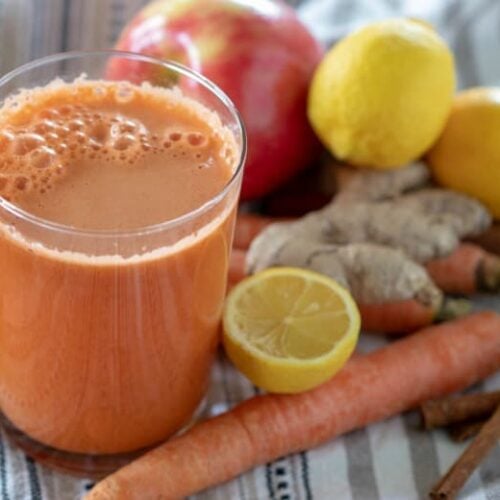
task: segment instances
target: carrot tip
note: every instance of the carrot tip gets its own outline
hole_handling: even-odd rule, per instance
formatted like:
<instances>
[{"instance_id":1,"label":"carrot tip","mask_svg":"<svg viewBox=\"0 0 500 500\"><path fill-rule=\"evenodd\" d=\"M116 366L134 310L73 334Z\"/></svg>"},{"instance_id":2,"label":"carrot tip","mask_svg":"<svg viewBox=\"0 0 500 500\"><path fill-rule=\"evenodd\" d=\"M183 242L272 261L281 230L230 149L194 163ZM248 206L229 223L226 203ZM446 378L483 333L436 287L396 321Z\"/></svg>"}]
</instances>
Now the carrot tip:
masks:
<instances>
[{"instance_id":1,"label":"carrot tip","mask_svg":"<svg viewBox=\"0 0 500 500\"><path fill-rule=\"evenodd\" d=\"M436 321L441 322L448 321L463 316L467 315L471 310L471 301L464 299L454 299L445 297L441 305L436 314L435 319Z\"/></svg>"}]
</instances>

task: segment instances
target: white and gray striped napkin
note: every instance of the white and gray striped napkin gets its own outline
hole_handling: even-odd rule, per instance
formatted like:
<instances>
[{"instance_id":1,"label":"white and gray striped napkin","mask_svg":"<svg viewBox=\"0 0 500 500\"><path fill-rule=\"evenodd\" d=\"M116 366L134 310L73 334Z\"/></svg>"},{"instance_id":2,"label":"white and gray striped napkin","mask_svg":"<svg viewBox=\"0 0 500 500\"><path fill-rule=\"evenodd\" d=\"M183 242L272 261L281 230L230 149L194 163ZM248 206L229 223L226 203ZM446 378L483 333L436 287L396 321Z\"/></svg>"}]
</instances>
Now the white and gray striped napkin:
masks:
<instances>
[{"instance_id":1,"label":"white and gray striped napkin","mask_svg":"<svg viewBox=\"0 0 500 500\"><path fill-rule=\"evenodd\" d=\"M409 500L426 498L428 490L447 469L465 447L451 442L442 431L422 433L418 428L418 416L412 412L346 435L318 448L284 458L253 470L233 481L195 496L192 500ZM350 0L290 0L304 21L325 44L331 44L344 34L370 20L403 15L423 18L433 23L455 51L460 88L476 85L500 84L500 2L496 0ZM142 0L0 0L0 75L13 68L32 59L66 50L106 48L112 46L124 23L146 2ZM6 440L3 434L0 440L0 500L77 500L93 485L90 481L74 479L35 464ZM254 387L221 358L214 368L212 385L208 397L208 412L217 413L255 394ZM500 445L493 452L474 474L459 497L463 500L500 500ZM494 308L500 311L500 298L477 297L477 308ZM386 342L381 338L366 336L360 346L366 350L379 347ZM500 373L478 386L487 390L500 389Z\"/></svg>"}]
</instances>

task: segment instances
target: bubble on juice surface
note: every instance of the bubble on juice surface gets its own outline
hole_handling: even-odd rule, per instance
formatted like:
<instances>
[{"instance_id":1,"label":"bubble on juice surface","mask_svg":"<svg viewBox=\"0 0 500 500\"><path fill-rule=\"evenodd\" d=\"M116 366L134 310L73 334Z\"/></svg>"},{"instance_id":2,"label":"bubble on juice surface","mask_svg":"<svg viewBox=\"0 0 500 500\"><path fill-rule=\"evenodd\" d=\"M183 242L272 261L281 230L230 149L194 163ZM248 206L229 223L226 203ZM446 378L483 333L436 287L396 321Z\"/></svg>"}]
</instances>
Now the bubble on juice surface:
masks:
<instances>
[{"instance_id":1,"label":"bubble on juice surface","mask_svg":"<svg viewBox=\"0 0 500 500\"><path fill-rule=\"evenodd\" d=\"M54 132L48 132L44 134L44 140L50 144L53 144L57 142L60 139L58 134Z\"/></svg>"},{"instance_id":2,"label":"bubble on juice surface","mask_svg":"<svg viewBox=\"0 0 500 500\"><path fill-rule=\"evenodd\" d=\"M109 128L106 123L99 121L94 124L90 126L89 137L98 143L103 144L106 142L109 137L109 132L110 134Z\"/></svg>"},{"instance_id":3,"label":"bubble on juice surface","mask_svg":"<svg viewBox=\"0 0 500 500\"><path fill-rule=\"evenodd\" d=\"M204 134L196 132L192 132L187 135L187 141L189 145L194 146L203 146L206 142L206 138Z\"/></svg>"},{"instance_id":4,"label":"bubble on juice surface","mask_svg":"<svg viewBox=\"0 0 500 500\"><path fill-rule=\"evenodd\" d=\"M55 174L61 176L65 174L67 169L68 168L61 164L59 164L55 169Z\"/></svg>"},{"instance_id":5,"label":"bubble on juice surface","mask_svg":"<svg viewBox=\"0 0 500 500\"><path fill-rule=\"evenodd\" d=\"M181 132L173 131L175 132L170 132L168 137L171 141L176 142L181 140L182 138L182 134Z\"/></svg>"},{"instance_id":6,"label":"bubble on juice surface","mask_svg":"<svg viewBox=\"0 0 500 500\"><path fill-rule=\"evenodd\" d=\"M51 119L55 119L60 117L60 115L58 111L54 109L50 108L52 109L43 109L39 114L41 118Z\"/></svg>"},{"instance_id":7,"label":"bubble on juice surface","mask_svg":"<svg viewBox=\"0 0 500 500\"><path fill-rule=\"evenodd\" d=\"M75 141L81 145L85 145L88 141L88 135L83 131L77 130L79 131L74 131L70 136L71 140Z\"/></svg>"},{"instance_id":8,"label":"bubble on juice surface","mask_svg":"<svg viewBox=\"0 0 500 500\"><path fill-rule=\"evenodd\" d=\"M132 133L136 133L138 130L138 125L134 122L130 120L126 120L121 123L120 124L120 131L123 133L128 133L128 134Z\"/></svg>"},{"instance_id":9,"label":"bubble on juice surface","mask_svg":"<svg viewBox=\"0 0 500 500\"><path fill-rule=\"evenodd\" d=\"M33 131L34 133L42 135L48 132L54 132L57 130L58 126L53 120L47 118L38 123L33 126Z\"/></svg>"},{"instance_id":10,"label":"bubble on juice surface","mask_svg":"<svg viewBox=\"0 0 500 500\"><path fill-rule=\"evenodd\" d=\"M74 132L75 131L81 131L86 127L86 123L82 120L79 118L75 118L68 123L67 127L70 131Z\"/></svg>"},{"instance_id":11,"label":"bubble on juice surface","mask_svg":"<svg viewBox=\"0 0 500 500\"><path fill-rule=\"evenodd\" d=\"M51 148L46 146L42 146L42 147L33 152L31 156L31 163L35 169L45 169L49 167L56 161L57 157L57 153Z\"/></svg>"},{"instance_id":12,"label":"bubble on juice surface","mask_svg":"<svg viewBox=\"0 0 500 500\"><path fill-rule=\"evenodd\" d=\"M0 154L1 154L8 151L11 146L12 142L12 135L6 132L2 132L4 133L0 133Z\"/></svg>"},{"instance_id":13,"label":"bubble on juice surface","mask_svg":"<svg viewBox=\"0 0 500 500\"><path fill-rule=\"evenodd\" d=\"M130 134L123 134L116 138L111 146L116 150L122 151L127 149L136 144L138 143L137 139L134 135Z\"/></svg>"},{"instance_id":14,"label":"bubble on juice surface","mask_svg":"<svg viewBox=\"0 0 500 500\"><path fill-rule=\"evenodd\" d=\"M43 136L33 133L26 132L28 133L22 133L16 136L13 140L12 147L14 154L22 156L44 145L45 145L46 141Z\"/></svg>"},{"instance_id":15,"label":"bubble on juice surface","mask_svg":"<svg viewBox=\"0 0 500 500\"><path fill-rule=\"evenodd\" d=\"M67 137L70 133L70 129L67 127L62 123L60 123L55 131L59 138L63 138Z\"/></svg>"},{"instance_id":16,"label":"bubble on juice surface","mask_svg":"<svg viewBox=\"0 0 500 500\"><path fill-rule=\"evenodd\" d=\"M90 103L83 99L76 104L67 104L59 100L56 106L30 112L30 118L18 121L21 125L9 125L13 130L6 134L5 129L0 132L0 169L5 176L4 189L0 189L0 194L8 193L11 198L31 190L42 193L50 189L86 161L104 165L114 163L126 167L143 162L146 156L164 154L177 159L192 157L194 163L188 165L206 167L206 146L212 136L184 123L157 127L153 131L147 128L149 117L145 112L145 122L135 116L128 115L126 104L116 112L100 104L109 102L109 96L117 103L127 103L138 93L131 84L118 85L111 91L104 82L90 90Z\"/></svg>"},{"instance_id":17,"label":"bubble on juice surface","mask_svg":"<svg viewBox=\"0 0 500 500\"><path fill-rule=\"evenodd\" d=\"M61 155L65 155L68 151L68 146L66 143L62 142L60 143L59 143L55 149L58 154Z\"/></svg>"},{"instance_id":18,"label":"bubble on juice surface","mask_svg":"<svg viewBox=\"0 0 500 500\"><path fill-rule=\"evenodd\" d=\"M68 104L69 105L64 105L59 108L58 110L59 114L63 116L67 116L71 114L74 110L73 106Z\"/></svg>"},{"instance_id":19,"label":"bubble on juice surface","mask_svg":"<svg viewBox=\"0 0 500 500\"><path fill-rule=\"evenodd\" d=\"M125 103L130 102L134 97L137 91L128 83L122 81L115 89L115 101L119 103Z\"/></svg>"},{"instance_id":20,"label":"bubble on juice surface","mask_svg":"<svg viewBox=\"0 0 500 500\"><path fill-rule=\"evenodd\" d=\"M17 176L14 180L14 185L17 190L22 191L28 190L29 188L30 181L29 180L26 176L20 175L21 176Z\"/></svg>"}]
</instances>

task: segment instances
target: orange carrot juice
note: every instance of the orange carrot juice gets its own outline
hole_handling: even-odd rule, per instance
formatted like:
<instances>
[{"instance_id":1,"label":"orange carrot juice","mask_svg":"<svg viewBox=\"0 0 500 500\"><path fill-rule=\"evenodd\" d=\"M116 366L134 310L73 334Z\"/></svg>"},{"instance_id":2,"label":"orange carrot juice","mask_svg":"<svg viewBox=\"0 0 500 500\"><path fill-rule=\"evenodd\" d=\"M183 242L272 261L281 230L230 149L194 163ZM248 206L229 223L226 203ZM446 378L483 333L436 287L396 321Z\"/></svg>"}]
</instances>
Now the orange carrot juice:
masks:
<instances>
[{"instance_id":1,"label":"orange carrot juice","mask_svg":"<svg viewBox=\"0 0 500 500\"><path fill-rule=\"evenodd\" d=\"M218 327L224 294L239 180L235 178L242 146L214 112L175 90L121 82L108 82L82 78L68 83L56 80L42 87L24 90L7 99L0 111L0 188L2 216L0 227L0 407L8 422L30 438L53 449L82 454L114 454L130 452L160 442L180 429L190 418L203 397L217 341Z\"/></svg>"}]
</instances>

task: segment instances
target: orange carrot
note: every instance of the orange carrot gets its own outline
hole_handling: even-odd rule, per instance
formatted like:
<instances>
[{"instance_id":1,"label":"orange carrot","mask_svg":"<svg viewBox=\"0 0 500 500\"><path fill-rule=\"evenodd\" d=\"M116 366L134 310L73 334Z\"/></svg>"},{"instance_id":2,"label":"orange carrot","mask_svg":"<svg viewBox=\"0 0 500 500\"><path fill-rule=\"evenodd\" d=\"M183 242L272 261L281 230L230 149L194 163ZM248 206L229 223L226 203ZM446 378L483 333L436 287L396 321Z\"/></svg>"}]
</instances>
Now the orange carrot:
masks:
<instances>
[{"instance_id":1,"label":"orange carrot","mask_svg":"<svg viewBox=\"0 0 500 500\"><path fill-rule=\"evenodd\" d=\"M316 389L297 395L268 395L253 397L225 413L196 425L184 434L167 442L103 480L87 495L87 500L177 499L226 481L251 468L290 453L316 446L347 432L410 409L425 401L462 389L495 372L500 366L500 315L492 312L482 312L454 321L431 327L370 354L355 357L332 379Z\"/></svg>"},{"instance_id":2,"label":"orange carrot","mask_svg":"<svg viewBox=\"0 0 500 500\"><path fill-rule=\"evenodd\" d=\"M229 287L233 286L238 283L245 278L246 274L245 269L246 252L237 248L232 248L229 264L228 280Z\"/></svg>"},{"instance_id":3,"label":"orange carrot","mask_svg":"<svg viewBox=\"0 0 500 500\"><path fill-rule=\"evenodd\" d=\"M253 240L265 227L274 222L281 222L291 219L267 217L256 214L239 212L237 217L233 241L233 248L247 250Z\"/></svg>"},{"instance_id":4,"label":"orange carrot","mask_svg":"<svg viewBox=\"0 0 500 500\"><path fill-rule=\"evenodd\" d=\"M362 320L362 328L364 331L385 333L388 334L398 334L404 332L411 332L430 325L434 322L436 314L433 309L415 300L406 300L397 302L384 304L358 304L358 306Z\"/></svg>"},{"instance_id":5,"label":"orange carrot","mask_svg":"<svg viewBox=\"0 0 500 500\"><path fill-rule=\"evenodd\" d=\"M480 291L496 291L500 290L500 257L489 253L480 247L470 243L462 243L453 253L448 256L431 261L426 264L427 270L434 281L445 293L470 294Z\"/></svg>"},{"instance_id":6,"label":"orange carrot","mask_svg":"<svg viewBox=\"0 0 500 500\"><path fill-rule=\"evenodd\" d=\"M470 301L444 298L437 309L416 300L404 300L390 303L374 304L358 304L362 322L362 330L369 332L388 334L401 334L415 331L428 326L437 321L454 319L464 315L470 311Z\"/></svg>"}]
</instances>

